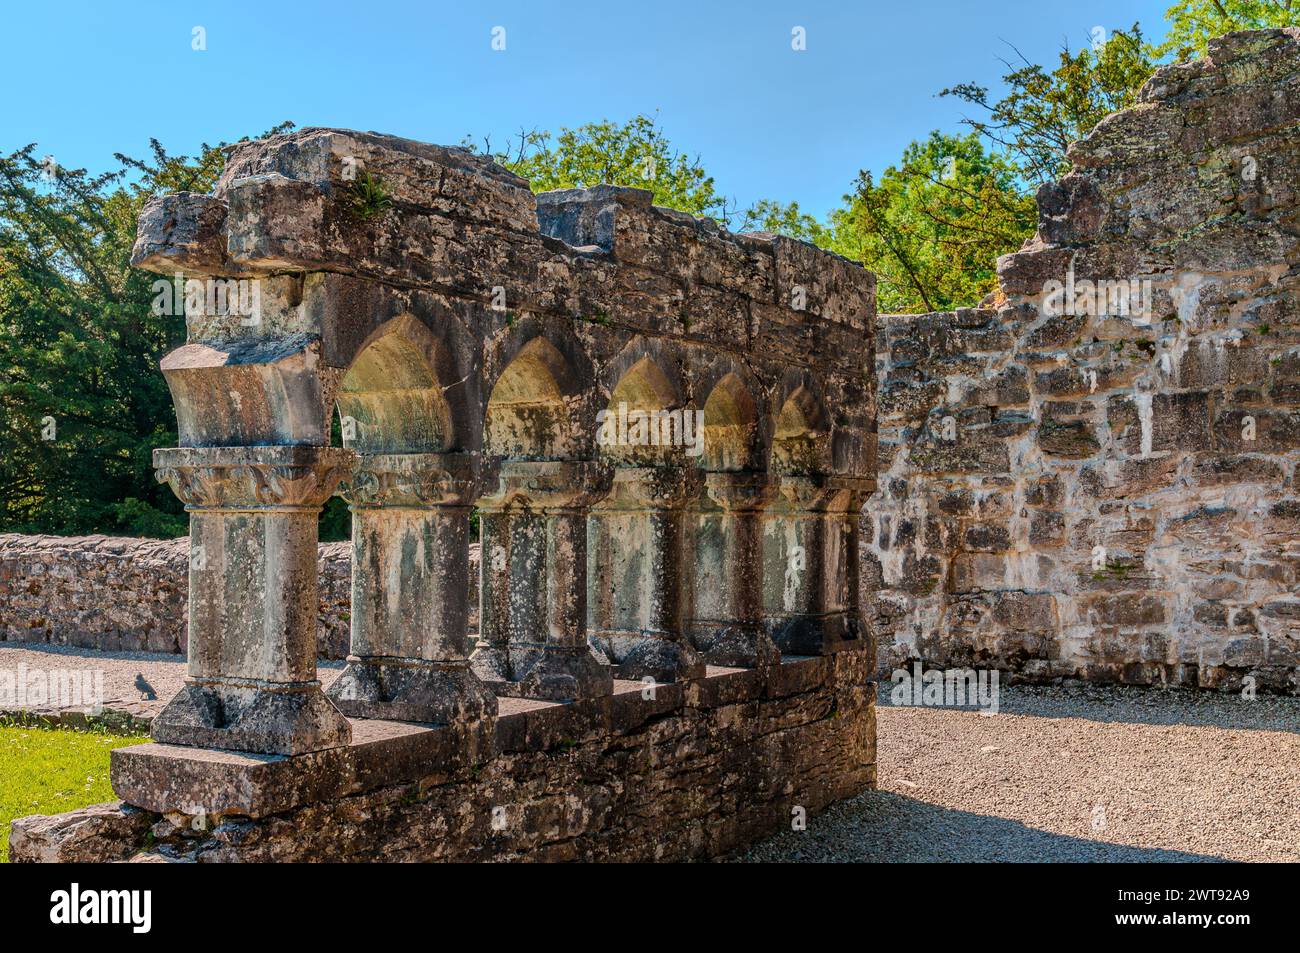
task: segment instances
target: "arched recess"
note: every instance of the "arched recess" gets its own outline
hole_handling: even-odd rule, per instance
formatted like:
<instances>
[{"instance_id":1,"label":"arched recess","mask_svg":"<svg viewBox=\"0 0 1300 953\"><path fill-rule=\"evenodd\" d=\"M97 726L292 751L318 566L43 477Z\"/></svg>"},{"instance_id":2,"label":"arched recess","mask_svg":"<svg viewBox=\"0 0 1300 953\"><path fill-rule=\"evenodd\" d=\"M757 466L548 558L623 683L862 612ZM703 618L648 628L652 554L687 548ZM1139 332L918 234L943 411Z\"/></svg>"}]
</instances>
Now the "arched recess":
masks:
<instances>
[{"instance_id":1,"label":"arched recess","mask_svg":"<svg viewBox=\"0 0 1300 953\"><path fill-rule=\"evenodd\" d=\"M591 509L588 525L588 635L621 678L671 680L704 675L704 665L683 633L683 597L685 569L689 564L684 525L687 505L699 489L689 460L703 445L697 410L683 406L682 390L674 384L655 355L625 351L608 371L619 375L606 407L598 413L598 449L615 467L611 494Z\"/></svg>"},{"instance_id":2,"label":"arched recess","mask_svg":"<svg viewBox=\"0 0 1300 953\"><path fill-rule=\"evenodd\" d=\"M489 396L484 422L484 451L489 454L516 460L553 460L570 458L573 450L572 428L569 403L573 374L568 362L558 349L543 336L531 338L515 356L500 374Z\"/></svg>"},{"instance_id":3,"label":"arched recess","mask_svg":"<svg viewBox=\"0 0 1300 953\"><path fill-rule=\"evenodd\" d=\"M444 385L438 368L443 362L442 345L427 327L410 315L400 315L378 328L359 352L342 379L336 399L344 445L363 454L441 452L451 447L455 439L452 413L444 393Z\"/></svg>"},{"instance_id":4,"label":"arched recess","mask_svg":"<svg viewBox=\"0 0 1300 953\"><path fill-rule=\"evenodd\" d=\"M680 393L656 360L645 355L624 372L611 392L607 407L597 415L598 434L596 439L601 452L619 466L641 466L663 464L676 457L690 454L703 436L696 424L694 411L683 407Z\"/></svg>"},{"instance_id":5,"label":"arched recess","mask_svg":"<svg viewBox=\"0 0 1300 953\"><path fill-rule=\"evenodd\" d=\"M831 466L830 429L826 414L821 403L806 385L800 385L786 400L777 415L772 444L772 472L793 475L807 475L829 472Z\"/></svg>"},{"instance_id":6,"label":"arched recess","mask_svg":"<svg viewBox=\"0 0 1300 953\"><path fill-rule=\"evenodd\" d=\"M406 313L380 325L364 342L340 382L336 397L344 445L358 452L359 462L343 487L351 515L352 563L351 635L348 665L329 688L328 695L348 716L408 720L442 724L468 722L497 710L494 696L468 671L468 624L469 506L478 481L474 454L457 452L453 411L445 396L449 351L425 324Z\"/></svg>"},{"instance_id":7,"label":"arched recess","mask_svg":"<svg viewBox=\"0 0 1300 953\"><path fill-rule=\"evenodd\" d=\"M726 472L753 469L758 457L756 450L759 416L756 401L737 373L730 372L720 379L711 390L703 411L703 427L704 447L700 458L703 468L711 472Z\"/></svg>"}]
</instances>

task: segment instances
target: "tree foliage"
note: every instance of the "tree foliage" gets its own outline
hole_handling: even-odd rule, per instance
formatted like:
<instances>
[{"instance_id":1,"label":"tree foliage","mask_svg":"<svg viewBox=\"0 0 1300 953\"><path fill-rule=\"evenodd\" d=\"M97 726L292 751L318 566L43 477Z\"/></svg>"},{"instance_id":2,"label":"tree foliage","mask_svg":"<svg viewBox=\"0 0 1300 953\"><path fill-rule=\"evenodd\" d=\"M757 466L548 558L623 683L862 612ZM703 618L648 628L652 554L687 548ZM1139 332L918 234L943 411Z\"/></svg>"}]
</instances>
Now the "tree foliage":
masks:
<instances>
[{"instance_id":1,"label":"tree foliage","mask_svg":"<svg viewBox=\"0 0 1300 953\"><path fill-rule=\"evenodd\" d=\"M745 224L807 240L860 262L878 276L878 309L883 313L943 310L975 303L996 287L995 263L998 256L1019 247L1033 230L1035 219L1034 201L1019 189L1015 169L1003 158L984 149L977 135L952 136L937 132L908 146L899 165L888 167L878 178L865 169L859 175L853 191L823 225L793 205L761 203L748 211Z\"/></svg>"},{"instance_id":2,"label":"tree foliage","mask_svg":"<svg viewBox=\"0 0 1300 953\"><path fill-rule=\"evenodd\" d=\"M1155 48L1155 54L1161 57L1168 56L1179 62L1196 58L1207 53L1209 39L1238 30L1300 26L1300 3L1295 0L1179 0L1164 13L1169 26L1165 41Z\"/></svg>"},{"instance_id":3,"label":"tree foliage","mask_svg":"<svg viewBox=\"0 0 1300 953\"><path fill-rule=\"evenodd\" d=\"M157 366L160 357L184 338L184 318L153 313L153 276L128 267L139 210L152 194L182 190L209 191L223 165L221 147L204 146L197 157L172 156L155 140L147 161L118 155L119 169L100 175L60 168L31 144L0 158L0 435L0 530L72 534L98 532L156 536L183 535L188 524L171 491L153 480L151 449L177 443L170 394Z\"/></svg>"},{"instance_id":4,"label":"tree foliage","mask_svg":"<svg viewBox=\"0 0 1300 953\"><path fill-rule=\"evenodd\" d=\"M655 118L642 113L621 124L605 120L573 128L563 127L557 136L545 131L520 131L507 150L494 153L489 139L482 148L508 169L527 179L534 192L606 184L635 187L653 191L655 203L697 215L707 215L726 222L730 211L728 200L716 191L714 179L705 172L698 156L691 156L674 148ZM465 145L478 148L467 139Z\"/></svg>"},{"instance_id":5,"label":"tree foliage","mask_svg":"<svg viewBox=\"0 0 1300 953\"><path fill-rule=\"evenodd\" d=\"M1003 61L1008 71L1001 79L1010 92L994 101L987 88L974 83L959 84L941 91L940 95L956 97L979 108L981 114L963 121L1009 156L1027 183L1042 183L1056 179L1070 168L1065 152L1070 143L1082 138L1106 115L1135 103L1137 92L1154 71L1156 64L1142 37L1140 26L1136 23L1129 31L1117 30L1105 39L1071 53L1068 47L1059 51L1057 68L1051 71L1028 60L1016 50L1019 62Z\"/></svg>"}]
</instances>

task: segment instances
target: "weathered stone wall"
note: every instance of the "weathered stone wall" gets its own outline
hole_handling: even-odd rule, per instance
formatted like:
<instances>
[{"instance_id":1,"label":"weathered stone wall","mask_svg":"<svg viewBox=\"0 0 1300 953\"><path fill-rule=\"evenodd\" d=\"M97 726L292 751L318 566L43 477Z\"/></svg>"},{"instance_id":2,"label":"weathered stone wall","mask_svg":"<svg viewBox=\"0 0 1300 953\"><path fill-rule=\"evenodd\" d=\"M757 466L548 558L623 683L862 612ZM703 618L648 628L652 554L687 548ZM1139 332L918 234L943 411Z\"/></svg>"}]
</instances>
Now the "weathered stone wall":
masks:
<instances>
[{"instance_id":1,"label":"weathered stone wall","mask_svg":"<svg viewBox=\"0 0 1300 953\"><path fill-rule=\"evenodd\" d=\"M867 506L863 579L886 672L911 656L939 666L992 665L1036 679L1068 678L1240 688L1245 675L1267 690L1298 691L1300 506L1295 480L1300 434L1300 30L1242 33L1214 42L1207 60L1158 71L1134 108L1111 116L1069 152L1075 171L1039 192L1040 224L1036 239L999 262L1001 296L983 308L879 319L880 492Z\"/></svg>"},{"instance_id":2,"label":"weathered stone wall","mask_svg":"<svg viewBox=\"0 0 1300 953\"><path fill-rule=\"evenodd\" d=\"M161 540L101 536L67 537L0 534L0 641L36 642L118 651L184 652L186 648L189 539ZM332 543L319 546L319 613L316 631L320 657L335 660L347 656L350 630L351 544ZM471 548L471 586L477 592L477 546Z\"/></svg>"},{"instance_id":3,"label":"weathered stone wall","mask_svg":"<svg viewBox=\"0 0 1300 953\"><path fill-rule=\"evenodd\" d=\"M70 645L109 650L184 652L187 608L187 540L158 540L100 536L66 537L0 533L0 640Z\"/></svg>"},{"instance_id":4,"label":"weathered stone wall","mask_svg":"<svg viewBox=\"0 0 1300 953\"><path fill-rule=\"evenodd\" d=\"M638 683L617 683L613 697L564 705L504 698L486 759L447 729L357 720L351 747L285 760L146 744L114 754L113 779L117 793L141 802L165 801L172 785L221 797L196 825L195 814L161 814L148 808L101 805L66 814L17 820L11 834L11 860L18 862L176 858L201 862L333 860L353 861L676 860L712 858L791 825L799 807L808 815L875 785L874 687L870 684L872 653L853 651L659 686L651 699Z\"/></svg>"}]
</instances>

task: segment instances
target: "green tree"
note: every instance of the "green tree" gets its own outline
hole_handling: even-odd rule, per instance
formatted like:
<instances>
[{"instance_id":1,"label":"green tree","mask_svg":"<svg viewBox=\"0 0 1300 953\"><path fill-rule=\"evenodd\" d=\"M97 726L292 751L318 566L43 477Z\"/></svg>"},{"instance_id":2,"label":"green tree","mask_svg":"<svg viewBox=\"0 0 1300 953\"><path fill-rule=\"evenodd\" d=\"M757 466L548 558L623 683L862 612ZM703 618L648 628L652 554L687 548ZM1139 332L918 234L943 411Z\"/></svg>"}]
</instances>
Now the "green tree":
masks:
<instances>
[{"instance_id":1,"label":"green tree","mask_svg":"<svg viewBox=\"0 0 1300 953\"><path fill-rule=\"evenodd\" d=\"M717 193L713 178L704 171L698 156L692 157L674 148L655 118L641 113L621 125L607 120L585 124L576 128L563 127L557 136L545 131L520 131L506 151L493 153L490 140L482 148L500 163L529 181L534 192L606 184L636 187L653 191L655 203L697 215L708 215L725 222L732 211L726 198ZM463 142L469 148L477 148L468 138Z\"/></svg>"},{"instance_id":2,"label":"green tree","mask_svg":"<svg viewBox=\"0 0 1300 953\"><path fill-rule=\"evenodd\" d=\"M1170 56L1176 61L1185 61L1205 55L1209 39L1238 30L1284 27L1300 25L1300 4L1294 0L1180 0L1166 11L1165 16L1169 29L1164 42L1155 48L1155 55L1162 57Z\"/></svg>"},{"instance_id":3,"label":"green tree","mask_svg":"<svg viewBox=\"0 0 1300 953\"><path fill-rule=\"evenodd\" d=\"M1137 92L1154 71L1156 62L1143 40L1140 26L1135 23L1129 31L1117 30L1104 40L1099 36L1096 43L1073 53L1067 48L1060 51L1057 69L1051 71L1026 59L1017 51L1021 63L1004 62L1009 72L1002 77L1010 92L994 102L987 88L970 82L942 90L940 95L956 97L981 109L983 116L963 121L1009 156L1026 182L1041 183L1057 179L1070 168L1065 152L1070 143L1084 137L1106 115L1135 103Z\"/></svg>"},{"instance_id":4,"label":"green tree","mask_svg":"<svg viewBox=\"0 0 1300 953\"><path fill-rule=\"evenodd\" d=\"M210 190L223 164L221 147L204 146L198 157L171 156L154 140L149 161L118 155L119 169L102 175L60 168L30 145L0 158L0 530L59 533L108 532L155 536L183 535L188 523L170 489L155 482L150 460L153 447L175 445L174 415L168 389L157 365L159 358L184 338L183 317L153 312L153 276L128 267L138 214L148 197L161 192Z\"/></svg>"},{"instance_id":5,"label":"green tree","mask_svg":"<svg viewBox=\"0 0 1300 953\"><path fill-rule=\"evenodd\" d=\"M833 229L821 223L813 216L802 211L797 201L786 204L764 199L759 201L745 211L741 221L741 230L769 232L803 240L824 248L831 248L836 244Z\"/></svg>"},{"instance_id":6,"label":"green tree","mask_svg":"<svg viewBox=\"0 0 1300 953\"><path fill-rule=\"evenodd\" d=\"M878 276L878 308L883 314L943 310L974 304L996 287L996 257L1017 249L1035 228L1036 214L1033 199L1021 191L1015 169L1004 157L986 152L975 132L960 137L935 132L928 139L909 144L899 165L889 167L877 179L870 171L860 171L854 191L823 225L794 205L760 202L746 213L745 226L802 238L861 263Z\"/></svg>"}]
</instances>

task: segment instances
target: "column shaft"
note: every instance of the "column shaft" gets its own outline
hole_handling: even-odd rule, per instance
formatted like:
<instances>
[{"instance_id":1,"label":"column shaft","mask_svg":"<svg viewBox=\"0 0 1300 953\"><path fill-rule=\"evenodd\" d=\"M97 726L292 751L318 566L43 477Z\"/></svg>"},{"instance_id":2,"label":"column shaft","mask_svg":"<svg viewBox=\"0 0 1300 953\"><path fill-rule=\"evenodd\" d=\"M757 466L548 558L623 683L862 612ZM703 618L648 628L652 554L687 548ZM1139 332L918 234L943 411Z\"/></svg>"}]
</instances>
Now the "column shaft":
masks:
<instances>
[{"instance_id":1,"label":"column shaft","mask_svg":"<svg viewBox=\"0 0 1300 953\"><path fill-rule=\"evenodd\" d=\"M474 669L497 693L555 700L571 700L609 694L613 687L610 669L593 651L587 642L587 551L586 520L590 505L608 491L607 469L593 462L509 461L502 465L497 488L479 501L482 536L481 641L473 660Z\"/></svg>"},{"instance_id":2,"label":"column shaft","mask_svg":"<svg viewBox=\"0 0 1300 953\"><path fill-rule=\"evenodd\" d=\"M471 454L367 454L343 489L353 514L352 642L348 665L328 694L343 711L352 716L458 725L477 723L496 713L496 698L469 669L468 657L468 571L469 505L477 486L477 459Z\"/></svg>"},{"instance_id":3,"label":"column shaft","mask_svg":"<svg viewBox=\"0 0 1300 953\"><path fill-rule=\"evenodd\" d=\"M855 594L856 564L856 518L865 494L856 480L841 477L784 475L779 478L779 498L768 510L764 533L764 600L767 629L782 652L789 655L815 655L837 651L847 640L856 644L862 630Z\"/></svg>"},{"instance_id":4,"label":"column shaft","mask_svg":"<svg viewBox=\"0 0 1300 953\"><path fill-rule=\"evenodd\" d=\"M689 550L685 543L685 505L698 487L696 471L681 467L625 467L616 471L611 496L593 510L589 525L590 551L588 561L592 605L590 614L591 640L614 664L618 677L667 681L704 675L704 664L685 636L683 621L689 584L682 575L689 572Z\"/></svg>"},{"instance_id":5,"label":"column shaft","mask_svg":"<svg viewBox=\"0 0 1300 953\"><path fill-rule=\"evenodd\" d=\"M350 468L355 455L346 450L297 446L260 446L256 447L162 449L153 454L159 480L168 482L191 513L189 661L186 685L153 722L153 738L163 742L273 754L300 754L347 744L351 728L341 713L326 699L316 678L317 522L321 506Z\"/></svg>"},{"instance_id":6,"label":"column shaft","mask_svg":"<svg viewBox=\"0 0 1300 953\"><path fill-rule=\"evenodd\" d=\"M753 667L779 661L779 653L763 625L762 568L762 513L773 491L765 474L745 472L707 473L706 491L694 516L694 609L689 635L706 662L717 665Z\"/></svg>"}]
</instances>

